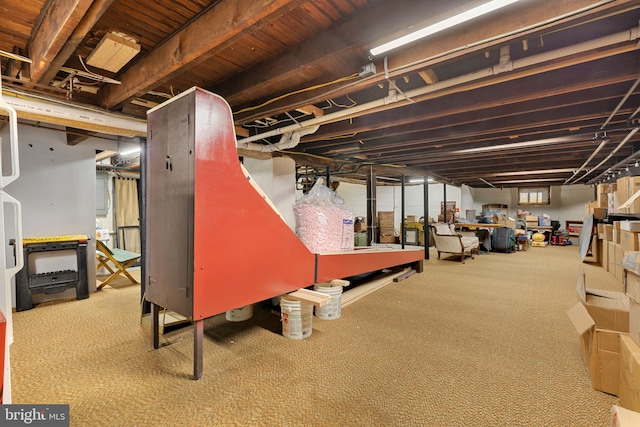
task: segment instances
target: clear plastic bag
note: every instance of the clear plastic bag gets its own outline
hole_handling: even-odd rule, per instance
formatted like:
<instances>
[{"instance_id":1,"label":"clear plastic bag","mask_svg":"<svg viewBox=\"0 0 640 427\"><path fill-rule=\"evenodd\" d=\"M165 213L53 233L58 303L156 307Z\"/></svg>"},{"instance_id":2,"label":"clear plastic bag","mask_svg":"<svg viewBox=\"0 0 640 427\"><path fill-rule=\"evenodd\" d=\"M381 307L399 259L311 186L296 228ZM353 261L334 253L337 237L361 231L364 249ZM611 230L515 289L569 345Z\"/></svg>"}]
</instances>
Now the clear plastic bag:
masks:
<instances>
[{"instance_id":1,"label":"clear plastic bag","mask_svg":"<svg viewBox=\"0 0 640 427\"><path fill-rule=\"evenodd\" d=\"M343 199L325 185L323 180L319 179L308 193L299 200L294 206L294 213L296 221L296 234L312 253L326 253L354 250L354 219L353 212Z\"/></svg>"}]
</instances>

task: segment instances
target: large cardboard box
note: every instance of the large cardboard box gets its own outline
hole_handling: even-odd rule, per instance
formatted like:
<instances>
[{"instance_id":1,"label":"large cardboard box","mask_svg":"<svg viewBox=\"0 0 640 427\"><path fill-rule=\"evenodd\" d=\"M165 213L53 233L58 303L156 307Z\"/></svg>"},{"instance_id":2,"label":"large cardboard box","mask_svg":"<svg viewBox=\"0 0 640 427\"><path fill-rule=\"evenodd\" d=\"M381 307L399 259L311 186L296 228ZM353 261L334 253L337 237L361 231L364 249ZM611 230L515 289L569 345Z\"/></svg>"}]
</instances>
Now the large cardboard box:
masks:
<instances>
[{"instance_id":1,"label":"large cardboard box","mask_svg":"<svg viewBox=\"0 0 640 427\"><path fill-rule=\"evenodd\" d=\"M616 213L630 214L631 213L640 213L640 198L637 198L627 206L623 207L629 199L637 193L640 188L640 177L623 177L618 179L616 184L617 188L616 194L616 198L619 204L615 206Z\"/></svg>"},{"instance_id":2,"label":"large cardboard box","mask_svg":"<svg viewBox=\"0 0 640 427\"><path fill-rule=\"evenodd\" d=\"M636 232L640 232L640 221L636 221L636 220L632 221L628 220L623 220L625 221L620 221L620 229L622 230Z\"/></svg>"},{"instance_id":3,"label":"large cardboard box","mask_svg":"<svg viewBox=\"0 0 640 427\"><path fill-rule=\"evenodd\" d=\"M609 247L608 242L603 240L602 242L601 240L602 254L602 263L601 263L603 268L608 271L609 265Z\"/></svg>"},{"instance_id":4,"label":"large cardboard box","mask_svg":"<svg viewBox=\"0 0 640 427\"><path fill-rule=\"evenodd\" d=\"M593 201L585 204L585 218L592 214L594 218L599 219L604 219L607 215L607 206L599 207L597 201Z\"/></svg>"},{"instance_id":5,"label":"large cardboard box","mask_svg":"<svg viewBox=\"0 0 640 427\"><path fill-rule=\"evenodd\" d=\"M640 345L640 303L630 298L629 305L629 334L636 344Z\"/></svg>"},{"instance_id":6,"label":"large cardboard box","mask_svg":"<svg viewBox=\"0 0 640 427\"><path fill-rule=\"evenodd\" d=\"M624 270L621 264L624 252L621 244L615 242L614 247L614 275L622 284L624 280Z\"/></svg>"},{"instance_id":7,"label":"large cardboard box","mask_svg":"<svg viewBox=\"0 0 640 427\"><path fill-rule=\"evenodd\" d=\"M577 302L567 313L579 335L581 355L591 377L592 387L596 390L615 395L619 394L619 383L620 369L619 365L620 353L620 332L599 328L581 301Z\"/></svg>"},{"instance_id":8,"label":"large cardboard box","mask_svg":"<svg viewBox=\"0 0 640 427\"><path fill-rule=\"evenodd\" d=\"M583 269L578 276L576 287L578 299L584 306L598 328L623 332L629 332L629 298L622 292L609 291L590 288L586 288L586 279Z\"/></svg>"},{"instance_id":9,"label":"large cardboard box","mask_svg":"<svg viewBox=\"0 0 640 427\"><path fill-rule=\"evenodd\" d=\"M609 241L613 241L613 225L611 224L603 224L604 226L604 236L605 234L604 240Z\"/></svg>"},{"instance_id":10,"label":"large cardboard box","mask_svg":"<svg viewBox=\"0 0 640 427\"><path fill-rule=\"evenodd\" d=\"M625 408L638 412L640 409L640 346L627 335L621 335L620 350L620 363L619 404Z\"/></svg>"},{"instance_id":11,"label":"large cardboard box","mask_svg":"<svg viewBox=\"0 0 640 427\"><path fill-rule=\"evenodd\" d=\"M615 184L597 184L597 198L598 206L607 208L608 206L609 194L616 192Z\"/></svg>"},{"instance_id":12,"label":"large cardboard box","mask_svg":"<svg viewBox=\"0 0 640 427\"><path fill-rule=\"evenodd\" d=\"M635 427L640 426L640 413L627 409L617 405L613 405L611 409L610 419L610 423L609 423L611 427Z\"/></svg>"},{"instance_id":13,"label":"large cardboard box","mask_svg":"<svg viewBox=\"0 0 640 427\"><path fill-rule=\"evenodd\" d=\"M620 243L620 233L621 235L620 221L614 221L612 225L613 226L612 235L612 240L616 243Z\"/></svg>"},{"instance_id":14,"label":"large cardboard box","mask_svg":"<svg viewBox=\"0 0 640 427\"><path fill-rule=\"evenodd\" d=\"M609 254L609 264L607 270L608 271L613 275L615 275L616 251L616 243L611 241L612 242L607 242Z\"/></svg>"},{"instance_id":15,"label":"large cardboard box","mask_svg":"<svg viewBox=\"0 0 640 427\"><path fill-rule=\"evenodd\" d=\"M639 233L625 230L621 230L620 235L620 243L622 246L623 253L625 251L638 251L638 234Z\"/></svg>"},{"instance_id":16,"label":"large cardboard box","mask_svg":"<svg viewBox=\"0 0 640 427\"><path fill-rule=\"evenodd\" d=\"M582 356L591 377L593 389L612 394L618 395L619 383L619 362L620 346L619 335L628 333L629 327L628 297L620 292L598 290L586 287L586 277L584 272L581 268L576 284L576 289L579 300L567 313L580 337L580 347Z\"/></svg>"},{"instance_id":17,"label":"large cardboard box","mask_svg":"<svg viewBox=\"0 0 640 427\"><path fill-rule=\"evenodd\" d=\"M631 299L635 300L636 302L640 302L640 276L629 270L625 270L625 274L624 289L626 295ZM640 253L637 255L640 256Z\"/></svg>"}]
</instances>

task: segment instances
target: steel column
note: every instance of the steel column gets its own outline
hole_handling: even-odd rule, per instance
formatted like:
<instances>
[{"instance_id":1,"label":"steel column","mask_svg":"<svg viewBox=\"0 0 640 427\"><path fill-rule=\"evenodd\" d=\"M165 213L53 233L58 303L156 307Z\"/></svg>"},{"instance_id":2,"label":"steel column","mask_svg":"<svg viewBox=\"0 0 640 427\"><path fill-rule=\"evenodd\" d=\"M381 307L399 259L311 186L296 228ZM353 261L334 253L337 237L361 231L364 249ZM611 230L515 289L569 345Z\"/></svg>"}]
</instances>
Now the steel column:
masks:
<instances>
[{"instance_id":1,"label":"steel column","mask_svg":"<svg viewBox=\"0 0 640 427\"><path fill-rule=\"evenodd\" d=\"M444 223L448 223L447 218L447 202L446 187L446 183L443 183L443 207L440 209L443 210L444 217L443 215L443 221Z\"/></svg>"},{"instance_id":2,"label":"steel column","mask_svg":"<svg viewBox=\"0 0 640 427\"><path fill-rule=\"evenodd\" d=\"M428 209L429 204L428 203L429 196L428 183L428 177L424 175L423 180L423 189L424 195L423 199L424 205L423 207L424 217L423 227L424 251L425 252L424 259L429 259L429 247L430 237L430 229Z\"/></svg>"},{"instance_id":3,"label":"steel column","mask_svg":"<svg viewBox=\"0 0 640 427\"><path fill-rule=\"evenodd\" d=\"M406 233L404 217L405 219L405 175L402 175L401 178L401 246L403 250L405 247Z\"/></svg>"},{"instance_id":4,"label":"steel column","mask_svg":"<svg viewBox=\"0 0 640 427\"><path fill-rule=\"evenodd\" d=\"M367 176L366 187L367 185L367 245L370 245L376 239L377 223L377 219L376 215L377 211L376 200L376 175L371 166Z\"/></svg>"}]
</instances>

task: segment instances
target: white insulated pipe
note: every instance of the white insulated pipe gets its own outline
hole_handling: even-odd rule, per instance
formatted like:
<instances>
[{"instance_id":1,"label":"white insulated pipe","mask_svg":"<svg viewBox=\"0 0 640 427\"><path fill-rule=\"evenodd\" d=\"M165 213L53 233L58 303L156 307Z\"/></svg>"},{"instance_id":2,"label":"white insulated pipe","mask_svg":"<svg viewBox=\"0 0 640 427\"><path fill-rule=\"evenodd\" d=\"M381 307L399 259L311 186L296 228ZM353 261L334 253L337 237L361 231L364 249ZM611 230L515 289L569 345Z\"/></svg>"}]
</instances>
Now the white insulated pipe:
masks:
<instances>
[{"instance_id":1,"label":"white insulated pipe","mask_svg":"<svg viewBox=\"0 0 640 427\"><path fill-rule=\"evenodd\" d=\"M319 129L319 125L288 133L283 135L281 139L278 143L268 145L241 141L236 144L237 148L240 148L252 151L263 152L272 152L289 149L297 146L302 136L308 135L314 133Z\"/></svg>"},{"instance_id":2,"label":"white insulated pipe","mask_svg":"<svg viewBox=\"0 0 640 427\"><path fill-rule=\"evenodd\" d=\"M5 102L18 113L18 117L54 123L74 123L67 125L90 130L92 130L107 134L126 136L130 137L145 136L147 132L147 126L146 121L89 109L83 109L79 106L48 101L37 99L28 94L23 94L5 89L3 93Z\"/></svg>"},{"instance_id":3,"label":"white insulated pipe","mask_svg":"<svg viewBox=\"0 0 640 427\"><path fill-rule=\"evenodd\" d=\"M638 39L640 31L639 27L635 27L628 30L578 44L525 58L500 63L495 66L483 69L464 75L405 92L405 98L415 100L421 96L466 83L497 75L507 71L512 71L544 63L571 55L575 55L621 43L629 42ZM247 143L257 141L265 138L315 126L337 122L343 119L357 117L363 113L389 104L389 98L383 98L363 104L291 125L286 126L241 139L237 143ZM599 52L602 58L608 56L608 52ZM577 57L576 63L588 60ZM550 65L549 70L561 67L556 65ZM638 49L637 45L632 49Z\"/></svg>"}]
</instances>

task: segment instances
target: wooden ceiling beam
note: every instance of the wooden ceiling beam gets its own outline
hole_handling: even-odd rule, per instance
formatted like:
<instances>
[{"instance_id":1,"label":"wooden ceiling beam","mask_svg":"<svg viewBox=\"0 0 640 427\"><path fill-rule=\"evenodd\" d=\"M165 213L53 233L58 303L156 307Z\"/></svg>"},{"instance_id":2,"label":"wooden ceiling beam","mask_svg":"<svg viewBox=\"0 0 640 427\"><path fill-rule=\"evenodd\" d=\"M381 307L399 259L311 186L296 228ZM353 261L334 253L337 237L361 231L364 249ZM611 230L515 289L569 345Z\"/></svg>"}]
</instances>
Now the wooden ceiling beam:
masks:
<instances>
[{"instance_id":1,"label":"wooden ceiling beam","mask_svg":"<svg viewBox=\"0 0 640 427\"><path fill-rule=\"evenodd\" d=\"M73 54L86 35L98 21L114 0L93 0L91 5L71 34L58 54L56 55L54 60L48 63L37 80L38 83L47 84L52 81L59 70Z\"/></svg>"},{"instance_id":2,"label":"wooden ceiling beam","mask_svg":"<svg viewBox=\"0 0 640 427\"><path fill-rule=\"evenodd\" d=\"M67 141L67 145L74 146L97 134L97 132L89 131L81 129L71 127L67 127L66 130L67 130L66 137Z\"/></svg>"},{"instance_id":3,"label":"wooden ceiling beam","mask_svg":"<svg viewBox=\"0 0 640 427\"><path fill-rule=\"evenodd\" d=\"M599 64L590 64L576 68L576 73L557 73L557 78L551 79L553 85L541 86L537 78L533 77L504 83L495 88L481 88L472 92L457 93L449 96L445 105L436 99L408 105L385 113L372 114L345 121L324 125L315 133L304 138L304 143L326 140L351 134L357 134L359 139L364 138L363 132L381 131L387 138L394 134L393 128L399 129L404 133L414 131L414 123L441 118L445 119L450 126L455 115L462 114L468 117L471 112L485 117L494 115L493 109L506 110L507 114L514 112L514 105L532 101L539 101L544 108L552 107L560 96L565 95L570 97L587 91L593 93L591 100L607 98L598 94L598 89L607 91L607 97L618 95L611 92L611 86L634 81L638 77L634 71L640 64L638 56L634 53L621 58L603 61ZM591 77L585 81L578 81L575 75L587 75ZM475 100L472 104L468 102L470 96Z\"/></svg>"},{"instance_id":4,"label":"wooden ceiling beam","mask_svg":"<svg viewBox=\"0 0 640 427\"><path fill-rule=\"evenodd\" d=\"M214 50L222 48L260 21L261 26L275 19L299 5L304 0L254 0L247 2L236 0L222 0L183 28L145 56L119 76L120 85L107 85L99 91L100 104L108 108L113 108L133 97L139 96L170 80L174 76L184 73L209 57Z\"/></svg>"},{"instance_id":5,"label":"wooden ceiling beam","mask_svg":"<svg viewBox=\"0 0 640 427\"><path fill-rule=\"evenodd\" d=\"M556 25L568 26L575 22L581 22L603 13L612 13L625 7L639 4L640 0L626 0L606 4L593 8L593 0L569 0L561 2L554 0L538 0L540 1L523 3L513 16L505 16L501 19L492 19L489 25L474 25L463 31L446 32L416 43L415 47L390 54L388 58L389 78L395 78L423 70L448 61L459 59L471 53L501 46L525 36L540 33ZM317 89L290 96L261 108L235 115L236 124L245 124L266 116L278 115L286 111L290 111L302 105L315 104L326 101L327 87ZM331 97L337 97L385 82L385 73L380 73L365 80L342 84L340 88L333 88ZM258 81L265 85L269 83L261 74L264 70L258 66L242 74L245 81ZM375 59L378 70L384 69L383 58ZM363 46L362 53L364 62L368 54ZM227 97L234 99L234 93L225 92ZM373 45L377 37L371 37L369 45ZM565 16L559 22L554 19L559 16ZM305 63L301 61L299 69L304 69ZM414 12L414 5L406 9ZM377 28L380 22L369 26ZM290 52L281 58L291 57ZM575 15L575 10L583 10ZM321 82L309 82L313 85ZM545 21L550 23L542 25Z\"/></svg>"},{"instance_id":6,"label":"wooden ceiling beam","mask_svg":"<svg viewBox=\"0 0 640 427\"><path fill-rule=\"evenodd\" d=\"M93 0L52 0L41 12L38 25L33 28L28 48L28 56L33 61L30 67L30 79L35 82L39 82L51 63L57 56L93 2Z\"/></svg>"},{"instance_id":7,"label":"wooden ceiling beam","mask_svg":"<svg viewBox=\"0 0 640 427\"><path fill-rule=\"evenodd\" d=\"M300 43L277 56L262 62L244 72L235 75L225 81L215 85L211 90L222 95L232 105L239 105L243 100L250 99L260 87L298 79L301 72L307 69L318 68L323 69L327 60L332 57L341 56L345 57L345 68L340 70L333 69L325 81L357 73L360 67L369 62L366 52L362 52L361 47L388 34L390 27L404 28L419 16L433 16L434 9L450 7L446 4L438 3L415 2L415 0L396 0L383 2L359 11L355 16L349 17L317 35ZM292 67L292 58L300 67ZM452 0L452 3L461 3L461 0ZM329 89L323 85L323 91ZM379 25L382 21L386 25Z\"/></svg>"}]
</instances>

